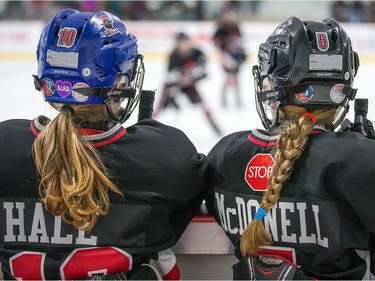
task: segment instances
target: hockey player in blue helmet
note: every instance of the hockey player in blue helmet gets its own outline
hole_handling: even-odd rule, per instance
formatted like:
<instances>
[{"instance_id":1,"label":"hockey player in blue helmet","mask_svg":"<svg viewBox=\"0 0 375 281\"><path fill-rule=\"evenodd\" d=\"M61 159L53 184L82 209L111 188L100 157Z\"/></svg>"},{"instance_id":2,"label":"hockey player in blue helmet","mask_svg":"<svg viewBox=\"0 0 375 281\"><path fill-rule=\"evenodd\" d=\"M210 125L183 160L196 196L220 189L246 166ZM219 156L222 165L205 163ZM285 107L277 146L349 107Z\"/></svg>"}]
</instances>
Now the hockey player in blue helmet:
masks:
<instances>
[{"instance_id":1,"label":"hockey player in blue helmet","mask_svg":"<svg viewBox=\"0 0 375 281\"><path fill-rule=\"evenodd\" d=\"M137 104L142 87L144 73L143 56L138 54L136 37L130 33L119 19L108 12L86 13L79 13L71 9L66 9L55 16L43 30L37 49L38 75L34 76L36 88L42 92L46 101L55 104L106 104L109 116L115 121L123 122L127 120ZM125 103L124 107L112 106L119 103Z\"/></svg>"},{"instance_id":2,"label":"hockey player in blue helmet","mask_svg":"<svg viewBox=\"0 0 375 281\"><path fill-rule=\"evenodd\" d=\"M209 188L208 206L216 215L218 221L233 244L238 262L233 267L234 280L323 279L335 279L368 280L375 275L374 268L370 266L375 251L374 244L375 229L374 224L375 206L372 201L375 196L375 145L374 140L356 132L339 132L335 130L349 109L349 103L355 98L357 90L352 86L359 67L358 55L352 48L351 40L343 28L333 18L320 21L303 21L295 17L290 17L279 25L259 48L257 65L253 67L256 101L260 118L266 130L256 129L234 133L222 139L208 154L209 165L206 181Z\"/></svg>"},{"instance_id":3,"label":"hockey player in blue helmet","mask_svg":"<svg viewBox=\"0 0 375 281\"><path fill-rule=\"evenodd\" d=\"M178 240L201 205L203 188L202 179L206 166L206 157L198 153L186 135L179 130L162 124L150 118L143 118L134 125L124 128L122 124L129 118L138 101L147 92L142 89L144 70L142 58L137 49L137 40L117 17L108 12L82 13L68 8L57 14L43 29L37 49L38 73L34 77L36 89L42 92L45 100L60 112L51 120L42 115L32 120L9 120L0 123L0 234L0 260L2 277L6 279L40 280L49 279L57 280L97 278L120 279L180 279L180 274L174 254L170 249ZM157 269L149 265L151 258L159 265Z\"/></svg>"}]
</instances>

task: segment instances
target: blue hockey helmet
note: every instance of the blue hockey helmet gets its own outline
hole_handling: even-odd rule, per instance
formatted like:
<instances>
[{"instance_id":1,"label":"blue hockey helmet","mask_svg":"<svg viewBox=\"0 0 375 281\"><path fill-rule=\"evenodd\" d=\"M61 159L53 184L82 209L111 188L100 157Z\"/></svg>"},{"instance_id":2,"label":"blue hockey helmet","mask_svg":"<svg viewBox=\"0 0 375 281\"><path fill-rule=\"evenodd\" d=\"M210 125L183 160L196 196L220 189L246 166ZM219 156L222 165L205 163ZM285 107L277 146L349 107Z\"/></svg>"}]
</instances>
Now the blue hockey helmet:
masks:
<instances>
[{"instance_id":1,"label":"blue hockey helmet","mask_svg":"<svg viewBox=\"0 0 375 281\"><path fill-rule=\"evenodd\" d=\"M253 66L253 71L255 86L255 94L258 113L265 128L269 130L279 125L279 107L286 105L295 105L310 108L335 107L346 113L349 101L355 99L356 91L352 87L359 65L359 59L357 53L352 48L351 40L343 28L334 20L329 18L322 21L302 21L295 17L290 17L278 26L275 30L267 39L265 43L260 44L258 54L259 65ZM335 120L341 120L342 113Z\"/></svg>"},{"instance_id":2,"label":"blue hockey helmet","mask_svg":"<svg viewBox=\"0 0 375 281\"><path fill-rule=\"evenodd\" d=\"M34 75L35 88L42 91L45 100L51 103L94 104L106 104L110 116L117 121L124 122L130 115L137 104L143 82L144 68L142 55L138 54L136 37L129 32L121 20L109 12L101 11L95 13L87 12L81 12L71 9L64 9L51 20L42 31L37 49L38 75ZM111 109L110 104L114 102L126 102L126 106L115 113ZM120 87L113 82L121 80L124 86ZM122 75L123 79L117 79Z\"/></svg>"}]
</instances>

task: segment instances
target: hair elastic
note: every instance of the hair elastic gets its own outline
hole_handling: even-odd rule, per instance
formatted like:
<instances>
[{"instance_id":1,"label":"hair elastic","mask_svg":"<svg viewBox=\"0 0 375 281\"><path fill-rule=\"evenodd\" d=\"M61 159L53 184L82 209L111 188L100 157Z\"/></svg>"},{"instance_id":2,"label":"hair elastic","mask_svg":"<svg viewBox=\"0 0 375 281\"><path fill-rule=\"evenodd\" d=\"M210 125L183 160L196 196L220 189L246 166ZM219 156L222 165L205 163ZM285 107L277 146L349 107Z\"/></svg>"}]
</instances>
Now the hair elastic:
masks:
<instances>
[{"instance_id":1,"label":"hair elastic","mask_svg":"<svg viewBox=\"0 0 375 281\"><path fill-rule=\"evenodd\" d=\"M62 107L61 105L60 112L66 111L64 112L69 112L73 117L75 113L75 111L71 106L67 105L63 105Z\"/></svg>"},{"instance_id":2,"label":"hair elastic","mask_svg":"<svg viewBox=\"0 0 375 281\"><path fill-rule=\"evenodd\" d=\"M301 117L306 116L306 117L310 117L312 121L313 126L315 123L316 125L317 119L316 121L316 117L313 113L309 112L305 112L301 114Z\"/></svg>"},{"instance_id":3,"label":"hair elastic","mask_svg":"<svg viewBox=\"0 0 375 281\"><path fill-rule=\"evenodd\" d=\"M254 215L254 218L257 220L263 220L264 218L267 214L267 213L264 209L259 207L257 211Z\"/></svg>"}]
</instances>

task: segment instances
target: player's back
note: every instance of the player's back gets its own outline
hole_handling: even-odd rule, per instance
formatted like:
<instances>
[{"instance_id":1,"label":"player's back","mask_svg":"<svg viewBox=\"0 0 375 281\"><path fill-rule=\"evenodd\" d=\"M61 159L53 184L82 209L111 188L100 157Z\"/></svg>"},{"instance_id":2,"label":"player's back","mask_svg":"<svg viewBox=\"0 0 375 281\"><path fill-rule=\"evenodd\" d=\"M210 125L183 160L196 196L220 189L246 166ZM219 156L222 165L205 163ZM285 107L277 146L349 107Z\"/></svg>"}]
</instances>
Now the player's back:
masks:
<instances>
[{"instance_id":1,"label":"player's back","mask_svg":"<svg viewBox=\"0 0 375 281\"><path fill-rule=\"evenodd\" d=\"M122 192L122 196L109 192L111 205L109 215L100 218L94 229L90 232L80 231L62 221L61 217L55 217L45 210L39 198L38 189L38 176L33 162L32 147L35 138L45 126L46 119L40 117L34 120L12 120L0 123L0 198L1 240L0 256L5 278L17 277L27 279L67 279L88 277L88 271L94 272L107 267L108 273L128 270L148 261L149 257L174 245L199 207L202 188L201 180L206 166L205 157L197 153L194 146L181 131L149 119L141 122L126 129L118 124L103 132L89 135L90 129L81 129L82 137L88 139L99 152L105 165L110 171L110 178Z\"/></svg>"},{"instance_id":2,"label":"player's back","mask_svg":"<svg viewBox=\"0 0 375 281\"><path fill-rule=\"evenodd\" d=\"M327 132L316 130L310 136L305 150L294 165L295 169L283 188L280 199L264 219L266 229L272 236L274 243L268 250L268 254L290 257L293 263L300 265L312 276L319 279L362 279L366 270L366 261L357 250L368 251L370 233L375 233L373 222L374 205L372 201L375 195L373 187L375 183L375 142L357 133L349 132ZM210 164L208 182L213 189L210 197L216 207L218 220L229 238L238 247L239 238L257 210L264 191L268 188L268 180L274 161L271 153L277 142L277 137L260 130L235 133L223 139L207 156Z\"/></svg>"}]
</instances>

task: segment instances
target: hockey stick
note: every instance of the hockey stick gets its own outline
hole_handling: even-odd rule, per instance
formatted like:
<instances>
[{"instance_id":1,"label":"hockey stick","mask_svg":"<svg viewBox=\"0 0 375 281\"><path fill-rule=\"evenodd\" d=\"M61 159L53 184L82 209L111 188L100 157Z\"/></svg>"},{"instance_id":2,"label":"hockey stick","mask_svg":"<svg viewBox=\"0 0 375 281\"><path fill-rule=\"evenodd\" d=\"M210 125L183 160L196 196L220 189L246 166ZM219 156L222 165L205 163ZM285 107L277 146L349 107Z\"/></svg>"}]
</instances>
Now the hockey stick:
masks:
<instances>
[{"instance_id":1,"label":"hockey stick","mask_svg":"<svg viewBox=\"0 0 375 281\"><path fill-rule=\"evenodd\" d=\"M367 119L368 107L368 99L355 99L354 107L355 115L353 127L353 130L360 133L365 136L372 139L375 139L375 133L373 125L371 121Z\"/></svg>"},{"instance_id":2,"label":"hockey stick","mask_svg":"<svg viewBox=\"0 0 375 281\"><path fill-rule=\"evenodd\" d=\"M368 104L368 99L355 99L354 104L355 117L354 118L354 123L353 123L347 119L345 119L341 125L341 127L340 131L350 131L357 132L363 135L368 138L373 139L375 139L375 131L372 123L368 118L367 120Z\"/></svg>"},{"instance_id":3,"label":"hockey stick","mask_svg":"<svg viewBox=\"0 0 375 281\"><path fill-rule=\"evenodd\" d=\"M138 118L138 122L143 120L145 119L152 118L153 112L153 106L155 98L155 91L147 90L142 90L140 97L139 106Z\"/></svg>"}]
</instances>

